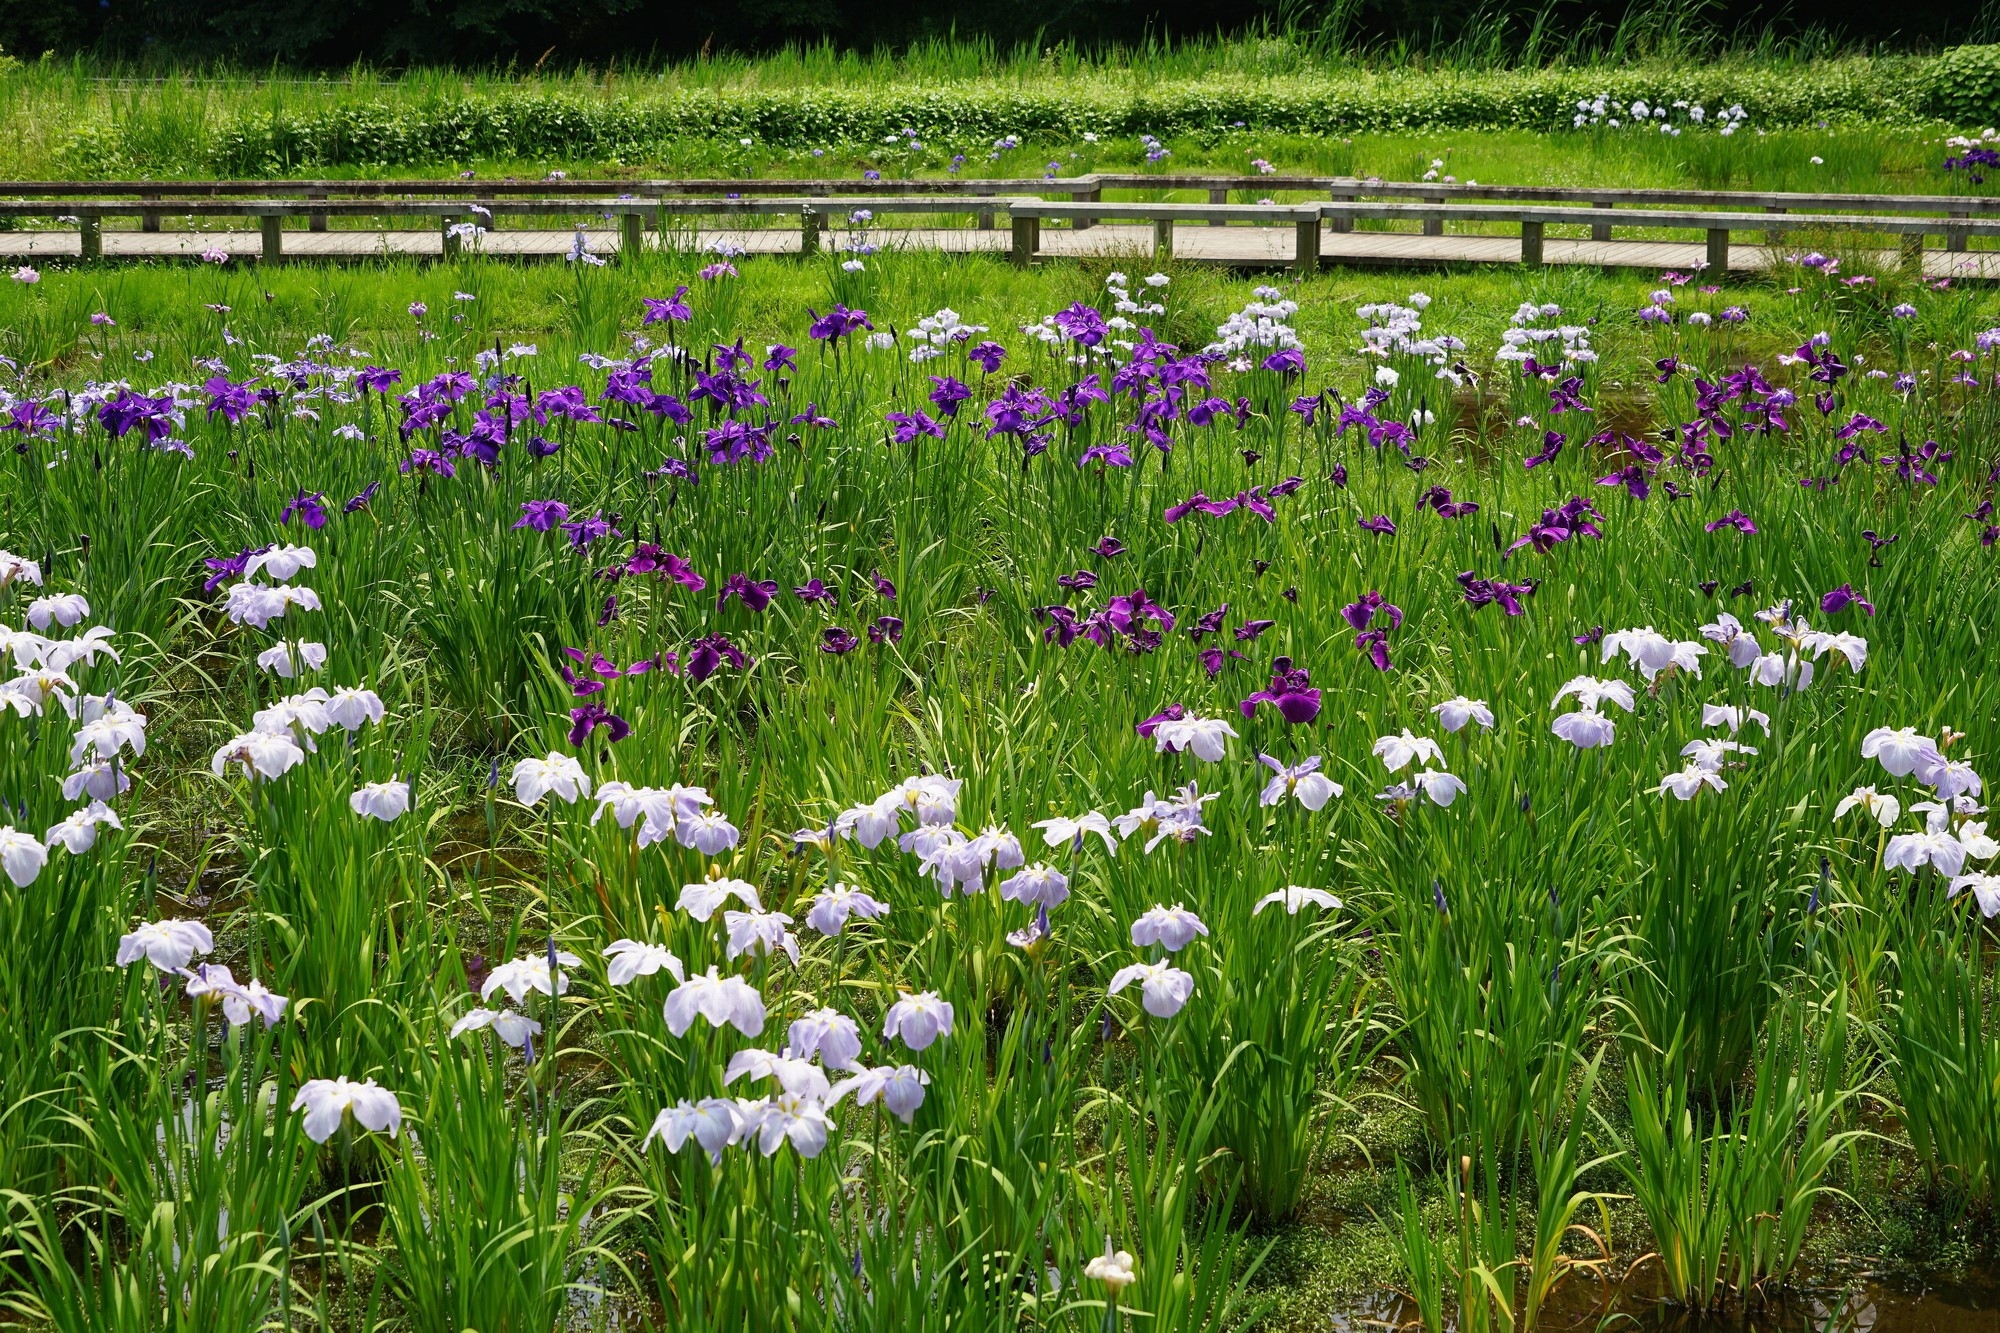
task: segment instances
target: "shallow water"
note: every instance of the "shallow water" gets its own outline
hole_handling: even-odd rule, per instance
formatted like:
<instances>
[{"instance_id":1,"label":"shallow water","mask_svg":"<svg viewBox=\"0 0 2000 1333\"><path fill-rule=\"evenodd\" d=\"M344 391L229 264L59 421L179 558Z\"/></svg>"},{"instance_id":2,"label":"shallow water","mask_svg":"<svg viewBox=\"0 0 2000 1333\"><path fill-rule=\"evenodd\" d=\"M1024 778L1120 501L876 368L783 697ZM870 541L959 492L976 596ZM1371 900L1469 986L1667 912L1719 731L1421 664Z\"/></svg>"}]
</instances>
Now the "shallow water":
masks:
<instances>
[{"instance_id":1,"label":"shallow water","mask_svg":"<svg viewBox=\"0 0 2000 1333\"><path fill-rule=\"evenodd\" d=\"M1631 1330L1635 1333L2000 1333L2000 1275L1960 1275L1924 1285L1868 1282L1847 1291L1795 1294L1783 1300L1718 1314L1698 1314L1632 1291L1614 1292L1582 1280L1561 1288L1541 1327L1571 1333L1580 1330ZM1399 1295L1386 1293L1329 1316L1329 1327L1337 1333L1376 1333L1409 1325L1418 1315L1414 1305Z\"/></svg>"}]
</instances>

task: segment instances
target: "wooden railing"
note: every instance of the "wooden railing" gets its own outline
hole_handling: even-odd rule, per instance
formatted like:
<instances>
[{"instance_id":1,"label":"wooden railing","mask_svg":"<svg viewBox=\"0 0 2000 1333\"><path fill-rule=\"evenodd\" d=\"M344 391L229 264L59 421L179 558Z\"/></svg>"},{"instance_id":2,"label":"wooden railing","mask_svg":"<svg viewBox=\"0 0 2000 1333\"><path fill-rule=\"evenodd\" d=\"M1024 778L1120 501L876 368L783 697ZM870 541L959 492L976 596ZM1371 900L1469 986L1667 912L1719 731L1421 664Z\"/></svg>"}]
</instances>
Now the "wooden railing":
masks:
<instances>
[{"instance_id":1,"label":"wooden railing","mask_svg":"<svg viewBox=\"0 0 2000 1333\"><path fill-rule=\"evenodd\" d=\"M1066 221L1079 230L1104 220L1152 222L1156 249L1171 254L1175 225L1289 224L1296 230L1294 264L1314 267L1320 260L1322 228L1348 233L1360 221L1417 223L1427 235L1441 235L1448 223L1504 224L1520 228L1522 263L1540 265L1549 225L1588 226L1592 240L1609 241L1617 229L1693 230L1705 234L1710 265L1726 267L1731 235L1758 231L1772 244L1792 228L1898 236L1906 261L1920 265L1926 236L1942 235L1947 250L1963 250L1970 236L2000 236L2000 199L1913 195L1871 196L1384 183L1343 178L1097 175L1038 181L791 181L499 182L491 181L93 182L18 182L0 185L0 218L55 218L78 225L80 258L101 259L103 221L134 216L153 230L166 215L257 218L265 262L283 261L285 222L301 218L318 231L333 217L424 218L438 226L445 255L459 253L464 223L488 224L501 217L550 218L592 213L617 223L623 249L640 246L645 229L668 227L674 218L739 215L797 218L803 252L816 252L827 226L842 213L964 215L989 229L999 213L1009 214L1015 263L1037 258L1043 221ZM1208 189L1212 201L1206 205L1108 199L1106 189ZM1245 188L1292 192L1325 187L1327 202L1236 204L1213 201Z\"/></svg>"}]
</instances>

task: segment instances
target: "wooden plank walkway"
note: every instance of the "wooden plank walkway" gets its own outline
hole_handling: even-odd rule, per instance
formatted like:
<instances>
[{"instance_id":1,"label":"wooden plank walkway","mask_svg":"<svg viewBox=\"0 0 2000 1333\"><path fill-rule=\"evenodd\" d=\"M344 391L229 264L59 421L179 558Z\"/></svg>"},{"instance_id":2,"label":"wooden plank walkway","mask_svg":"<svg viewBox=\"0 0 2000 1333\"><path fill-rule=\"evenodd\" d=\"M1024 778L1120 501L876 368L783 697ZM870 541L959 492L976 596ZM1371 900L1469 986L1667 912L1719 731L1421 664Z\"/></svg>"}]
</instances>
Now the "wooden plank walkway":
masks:
<instances>
[{"instance_id":1,"label":"wooden plank walkway","mask_svg":"<svg viewBox=\"0 0 2000 1333\"><path fill-rule=\"evenodd\" d=\"M1320 228L1321 265L1435 267L1454 264L1519 264L1522 249L1519 236L1335 230ZM1242 268L1291 267L1296 239L1292 226L1182 226L1174 229L1173 252L1178 261ZM286 260L362 260L396 257L437 259L443 255L443 238L435 231L336 229L282 233ZM1543 258L1549 264L1651 270L1692 269L1708 257L1704 242L1595 240L1548 237ZM105 259L198 259L206 250L227 253L233 262L257 262L263 245L262 232L233 230L193 232L104 230L100 235ZM1057 258L1107 257L1146 263L1153 255L1154 229L1145 225L1100 224L1086 229L1049 228L1040 232L1039 255ZM1009 232L962 228L876 228L866 239L880 251L928 249L948 253L1008 253ZM669 238L675 245L702 252L725 246L752 255L799 254L801 234L791 227L686 231ZM479 243L480 252L493 257L559 259L571 252L574 230L505 229L488 232ZM0 231L0 261L77 259L80 244L75 231ZM1926 276L2000 280L2000 251L1932 252L1923 254ZM1729 268L1750 272L1770 267L1779 252L1761 244L1731 244ZM584 232L591 252L606 259L617 255L622 241L617 230L591 229ZM837 230L825 236L825 251L836 256L854 236ZM1898 252L1884 249L1877 258L1885 269L1899 264ZM656 247L661 238L648 234L646 245Z\"/></svg>"}]
</instances>

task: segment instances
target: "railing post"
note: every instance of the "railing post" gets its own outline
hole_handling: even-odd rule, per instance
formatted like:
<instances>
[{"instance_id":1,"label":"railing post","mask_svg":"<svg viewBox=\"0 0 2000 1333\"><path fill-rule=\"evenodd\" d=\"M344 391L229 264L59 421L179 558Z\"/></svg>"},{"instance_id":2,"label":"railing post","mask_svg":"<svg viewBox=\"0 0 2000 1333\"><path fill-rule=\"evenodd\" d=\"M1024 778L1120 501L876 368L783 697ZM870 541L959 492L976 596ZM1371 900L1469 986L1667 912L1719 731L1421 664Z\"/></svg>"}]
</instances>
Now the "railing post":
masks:
<instances>
[{"instance_id":1,"label":"railing post","mask_svg":"<svg viewBox=\"0 0 2000 1333\"><path fill-rule=\"evenodd\" d=\"M1424 219L1422 223L1422 234L1426 236L1442 236L1444 232L1444 221L1442 217ZM1425 198L1425 202L1432 204L1442 204L1446 202L1442 193Z\"/></svg>"},{"instance_id":2,"label":"railing post","mask_svg":"<svg viewBox=\"0 0 2000 1333\"><path fill-rule=\"evenodd\" d=\"M1208 200L1211 205L1227 205L1229 190L1211 188L1208 192ZM1223 226L1227 223L1222 220L1211 220L1208 225L1213 226Z\"/></svg>"},{"instance_id":3,"label":"railing post","mask_svg":"<svg viewBox=\"0 0 2000 1333\"><path fill-rule=\"evenodd\" d=\"M1086 190L1073 191L1071 197L1073 201L1084 202L1100 202L1102 197L1101 187L1094 186ZM1075 217L1072 224L1074 230L1085 230L1095 225L1095 219L1087 215Z\"/></svg>"},{"instance_id":4,"label":"railing post","mask_svg":"<svg viewBox=\"0 0 2000 1333\"><path fill-rule=\"evenodd\" d=\"M141 231L148 233L158 233L161 228L161 215L157 209L144 209L141 214ZM142 201L153 202L159 199L160 195L156 193L146 193L141 195Z\"/></svg>"},{"instance_id":5,"label":"railing post","mask_svg":"<svg viewBox=\"0 0 2000 1333\"><path fill-rule=\"evenodd\" d=\"M1316 214L1310 218L1297 220L1295 224L1295 246L1294 267L1302 275L1314 274L1319 267L1320 247L1320 220Z\"/></svg>"},{"instance_id":6,"label":"railing post","mask_svg":"<svg viewBox=\"0 0 2000 1333\"><path fill-rule=\"evenodd\" d=\"M1728 273L1730 261L1730 234L1727 228L1711 228L1707 230L1706 263L1709 272L1718 278Z\"/></svg>"},{"instance_id":7,"label":"railing post","mask_svg":"<svg viewBox=\"0 0 2000 1333\"><path fill-rule=\"evenodd\" d=\"M101 219L93 213L79 217L80 235L80 258L84 261L95 261L102 258L102 246Z\"/></svg>"},{"instance_id":8,"label":"railing post","mask_svg":"<svg viewBox=\"0 0 2000 1333\"><path fill-rule=\"evenodd\" d=\"M309 214L308 231L322 233L328 230L328 214L323 211L314 211ZM316 191L307 193L308 200L315 201L324 201L329 197L325 191Z\"/></svg>"},{"instance_id":9,"label":"railing post","mask_svg":"<svg viewBox=\"0 0 2000 1333\"><path fill-rule=\"evenodd\" d=\"M1329 230L1336 233L1352 233L1354 226L1354 220L1351 215L1341 215L1337 214L1328 219ZM1357 196L1349 192L1334 191L1331 196L1333 203L1353 203Z\"/></svg>"},{"instance_id":10,"label":"railing post","mask_svg":"<svg viewBox=\"0 0 2000 1333\"><path fill-rule=\"evenodd\" d=\"M1765 235L1765 244L1774 247L1784 245L1786 232L1782 230L1766 230ZM1789 210L1784 206L1776 206L1766 205L1763 211L1770 214L1784 215Z\"/></svg>"},{"instance_id":11,"label":"railing post","mask_svg":"<svg viewBox=\"0 0 2000 1333\"><path fill-rule=\"evenodd\" d=\"M260 264L275 266L283 263L282 217L274 212L260 217L262 237Z\"/></svg>"},{"instance_id":12,"label":"railing post","mask_svg":"<svg viewBox=\"0 0 2000 1333\"><path fill-rule=\"evenodd\" d=\"M1593 223L1591 227L1591 240L1595 242L1609 242L1612 238L1612 225L1608 223ZM1615 205L1610 201L1593 201L1592 208L1603 209L1612 209Z\"/></svg>"},{"instance_id":13,"label":"railing post","mask_svg":"<svg viewBox=\"0 0 2000 1333\"><path fill-rule=\"evenodd\" d=\"M1946 239L1946 250L1952 252L1965 252L1968 248L1968 233L1962 228L1947 227L1945 231ZM1955 219L1969 219L1969 212L1965 210L1951 211L1948 216Z\"/></svg>"},{"instance_id":14,"label":"railing post","mask_svg":"<svg viewBox=\"0 0 2000 1333\"><path fill-rule=\"evenodd\" d=\"M1521 224L1521 262L1525 267L1538 268L1544 265L1544 243L1545 223L1538 221L1524 220Z\"/></svg>"},{"instance_id":15,"label":"railing post","mask_svg":"<svg viewBox=\"0 0 2000 1333\"><path fill-rule=\"evenodd\" d=\"M1923 256L1924 252L1924 235L1920 232L1912 232L1902 236L1900 246L1900 257L1902 269L1906 275L1921 278L1924 272Z\"/></svg>"},{"instance_id":16,"label":"railing post","mask_svg":"<svg viewBox=\"0 0 2000 1333\"><path fill-rule=\"evenodd\" d=\"M800 225L800 254L805 257L812 257L820 252L820 211L810 204L802 207Z\"/></svg>"},{"instance_id":17,"label":"railing post","mask_svg":"<svg viewBox=\"0 0 2000 1333\"><path fill-rule=\"evenodd\" d=\"M620 236L619 258L621 262L637 258L643 251L643 215L635 210L619 214Z\"/></svg>"},{"instance_id":18,"label":"railing post","mask_svg":"<svg viewBox=\"0 0 2000 1333\"><path fill-rule=\"evenodd\" d=\"M1036 246L1035 225L1037 219L1017 213L1011 216L1012 237L1011 260L1014 267L1026 269L1033 259Z\"/></svg>"},{"instance_id":19,"label":"railing post","mask_svg":"<svg viewBox=\"0 0 2000 1333\"><path fill-rule=\"evenodd\" d=\"M1169 218L1153 221L1153 246L1155 259L1160 262L1170 262L1173 257L1173 221Z\"/></svg>"}]
</instances>

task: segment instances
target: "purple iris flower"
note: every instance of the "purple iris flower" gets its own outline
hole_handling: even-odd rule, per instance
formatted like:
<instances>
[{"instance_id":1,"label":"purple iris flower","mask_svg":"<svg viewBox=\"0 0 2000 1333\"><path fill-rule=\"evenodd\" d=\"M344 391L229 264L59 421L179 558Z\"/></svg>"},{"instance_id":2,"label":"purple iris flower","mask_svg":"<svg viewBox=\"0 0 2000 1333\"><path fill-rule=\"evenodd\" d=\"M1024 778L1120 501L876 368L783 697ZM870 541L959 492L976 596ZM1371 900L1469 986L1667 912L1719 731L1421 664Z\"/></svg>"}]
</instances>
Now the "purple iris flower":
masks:
<instances>
[{"instance_id":1,"label":"purple iris flower","mask_svg":"<svg viewBox=\"0 0 2000 1333\"><path fill-rule=\"evenodd\" d=\"M837 346L840 339L860 330L874 330L866 310L851 310L837 303L824 317L809 308L807 313L813 317L809 329L809 336L812 340L825 342Z\"/></svg>"},{"instance_id":2,"label":"purple iris flower","mask_svg":"<svg viewBox=\"0 0 2000 1333\"><path fill-rule=\"evenodd\" d=\"M455 466L442 451L415 447L399 465L399 471L406 475L413 472L433 474L448 478L455 477Z\"/></svg>"},{"instance_id":3,"label":"purple iris flower","mask_svg":"<svg viewBox=\"0 0 2000 1333\"><path fill-rule=\"evenodd\" d=\"M1520 616L1526 611L1520 599L1534 594L1540 584L1538 580L1517 583L1479 578L1473 571L1465 571L1456 576L1467 603L1475 609L1490 604L1499 604L1507 616Z\"/></svg>"},{"instance_id":4,"label":"purple iris flower","mask_svg":"<svg viewBox=\"0 0 2000 1333\"><path fill-rule=\"evenodd\" d=\"M618 538L624 536L600 510L587 519L563 521L560 525L566 533L575 549L582 550L598 539L606 537Z\"/></svg>"},{"instance_id":5,"label":"purple iris flower","mask_svg":"<svg viewBox=\"0 0 2000 1333\"><path fill-rule=\"evenodd\" d=\"M1104 559L1111 559L1126 553L1127 549L1123 543L1111 536L1107 535L1103 537L1095 544L1088 549L1090 553Z\"/></svg>"},{"instance_id":6,"label":"purple iris flower","mask_svg":"<svg viewBox=\"0 0 2000 1333\"><path fill-rule=\"evenodd\" d=\"M1705 525L1704 530L1712 533L1725 528L1733 528L1744 535L1754 535L1759 531L1751 518L1740 509L1732 509L1723 516Z\"/></svg>"},{"instance_id":7,"label":"purple iris flower","mask_svg":"<svg viewBox=\"0 0 2000 1333\"><path fill-rule=\"evenodd\" d=\"M837 591L828 587L818 578L812 578L807 584L793 587L793 593L802 601L809 603L824 603L837 609L839 602Z\"/></svg>"},{"instance_id":8,"label":"purple iris flower","mask_svg":"<svg viewBox=\"0 0 2000 1333\"><path fill-rule=\"evenodd\" d=\"M370 365L360 370L355 377L356 382L364 391L371 390L379 394L386 394L401 380L402 371Z\"/></svg>"},{"instance_id":9,"label":"purple iris flower","mask_svg":"<svg viewBox=\"0 0 2000 1333\"><path fill-rule=\"evenodd\" d=\"M1530 469L1551 462L1560 454L1566 439L1563 433L1552 431L1545 432L1543 447L1539 451L1523 460L1523 468Z\"/></svg>"},{"instance_id":10,"label":"purple iris flower","mask_svg":"<svg viewBox=\"0 0 2000 1333\"><path fill-rule=\"evenodd\" d=\"M852 631L837 625L826 627L823 631L819 651L831 655L839 656L852 652L859 646L860 640Z\"/></svg>"},{"instance_id":11,"label":"purple iris flower","mask_svg":"<svg viewBox=\"0 0 2000 1333\"><path fill-rule=\"evenodd\" d=\"M1263 369L1288 376L1303 373L1307 367L1303 351L1296 348L1288 348L1276 352L1264 358L1261 364Z\"/></svg>"},{"instance_id":12,"label":"purple iris flower","mask_svg":"<svg viewBox=\"0 0 2000 1333\"><path fill-rule=\"evenodd\" d=\"M1634 462L1619 471L1597 479L1596 484L1600 486L1623 486L1632 499L1644 501L1650 494L1650 480L1645 468Z\"/></svg>"},{"instance_id":13,"label":"purple iris flower","mask_svg":"<svg viewBox=\"0 0 2000 1333\"><path fill-rule=\"evenodd\" d=\"M692 591L700 592L708 585L706 579L694 570L687 560L672 552L664 552L660 558L660 571L662 576Z\"/></svg>"},{"instance_id":14,"label":"purple iris flower","mask_svg":"<svg viewBox=\"0 0 2000 1333\"><path fill-rule=\"evenodd\" d=\"M1324 406L1324 395L1296 396L1289 406L1290 410L1301 417L1305 426L1313 426L1317 412Z\"/></svg>"},{"instance_id":15,"label":"purple iris flower","mask_svg":"<svg viewBox=\"0 0 2000 1333\"><path fill-rule=\"evenodd\" d=\"M696 639L690 646L687 662L687 674L697 682L704 680L714 673L725 661L739 671L747 669L750 660L725 634L713 634Z\"/></svg>"},{"instance_id":16,"label":"purple iris flower","mask_svg":"<svg viewBox=\"0 0 2000 1333\"><path fill-rule=\"evenodd\" d=\"M754 613L761 613L778 593L779 585L773 580L753 580L745 573L731 574L723 583L717 601L717 610L721 611L731 597L738 597L747 609Z\"/></svg>"},{"instance_id":17,"label":"purple iris flower","mask_svg":"<svg viewBox=\"0 0 2000 1333\"><path fill-rule=\"evenodd\" d=\"M898 444L913 444L921 435L939 439L945 438L946 429L943 423L933 419L921 410L910 413L894 412L887 414L885 420L891 427L891 439Z\"/></svg>"},{"instance_id":18,"label":"purple iris flower","mask_svg":"<svg viewBox=\"0 0 2000 1333\"><path fill-rule=\"evenodd\" d=\"M969 359L980 366L988 374L996 372L1006 356L1006 349L995 341L984 341L971 348L968 353Z\"/></svg>"},{"instance_id":19,"label":"purple iris flower","mask_svg":"<svg viewBox=\"0 0 2000 1333\"><path fill-rule=\"evenodd\" d=\"M1387 601L1379 591L1371 590L1362 595L1360 599L1343 607L1341 616L1356 632L1368 629L1372 620L1379 614L1388 621L1390 629L1399 629L1403 621L1403 615L1399 607Z\"/></svg>"},{"instance_id":20,"label":"purple iris flower","mask_svg":"<svg viewBox=\"0 0 2000 1333\"><path fill-rule=\"evenodd\" d=\"M1276 624L1274 620L1265 619L1248 621L1234 630L1234 639L1239 642L1252 642Z\"/></svg>"},{"instance_id":21,"label":"purple iris flower","mask_svg":"<svg viewBox=\"0 0 2000 1333\"><path fill-rule=\"evenodd\" d=\"M944 417L955 417L959 404L969 399L972 395L971 388L952 376L930 376L930 380L934 387L928 396Z\"/></svg>"},{"instance_id":22,"label":"purple iris flower","mask_svg":"<svg viewBox=\"0 0 2000 1333\"><path fill-rule=\"evenodd\" d=\"M878 595L891 602L896 601L897 591L894 583L884 576L878 568L871 573L871 580Z\"/></svg>"},{"instance_id":23,"label":"purple iris flower","mask_svg":"<svg viewBox=\"0 0 2000 1333\"><path fill-rule=\"evenodd\" d=\"M1268 492L1269 497L1274 500L1288 496L1302 488L1305 483L1302 476L1292 475L1271 486Z\"/></svg>"},{"instance_id":24,"label":"purple iris flower","mask_svg":"<svg viewBox=\"0 0 2000 1333\"><path fill-rule=\"evenodd\" d=\"M892 643L899 643L903 637L904 623L900 618L890 615L885 615L878 618L868 626L867 632L870 640L875 644Z\"/></svg>"},{"instance_id":25,"label":"purple iris flower","mask_svg":"<svg viewBox=\"0 0 2000 1333\"><path fill-rule=\"evenodd\" d=\"M790 417L790 424L807 426L818 429L827 429L837 427L837 420L820 414L816 402L808 402L804 412Z\"/></svg>"},{"instance_id":26,"label":"purple iris flower","mask_svg":"<svg viewBox=\"0 0 2000 1333\"><path fill-rule=\"evenodd\" d=\"M1034 613L1037 620L1046 622L1042 635L1044 643L1054 643L1061 648L1068 648L1083 631L1075 612L1066 606L1054 605L1036 608Z\"/></svg>"},{"instance_id":27,"label":"purple iris flower","mask_svg":"<svg viewBox=\"0 0 2000 1333\"><path fill-rule=\"evenodd\" d=\"M323 528L329 519L324 504L324 492L306 492L302 489L282 507L280 519L281 525L288 525L294 515L298 516L306 527L315 531Z\"/></svg>"},{"instance_id":28,"label":"purple iris flower","mask_svg":"<svg viewBox=\"0 0 2000 1333\"><path fill-rule=\"evenodd\" d=\"M52 435L63 418L35 399L25 399L14 405L9 414L6 428L28 435Z\"/></svg>"},{"instance_id":29,"label":"purple iris flower","mask_svg":"<svg viewBox=\"0 0 2000 1333\"><path fill-rule=\"evenodd\" d=\"M1381 535L1394 535L1397 530L1396 525L1385 514L1376 516L1358 519L1357 524L1361 529Z\"/></svg>"},{"instance_id":30,"label":"purple iris flower","mask_svg":"<svg viewBox=\"0 0 2000 1333\"><path fill-rule=\"evenodd\" d=\"M1288 724L1301 725L1311 722L1319 713L1321 706L1321 690L1311 687L1309 671L1295 667L1288 656L1274 659L1269 688L1252 694L1240 702L1239 710L1245 718L1253 717L1258 703L1271 703ZM1386 670L1386 654L1382 660Z\"/></svg>"},{"instance_id":31,"label":"purple iris flower","mask_svg":"<svg viewBox=\"0 0 2000 1333\"><path fill-rule=\"evenodd\" d=\"M1228 604L1224 603L1217 609L1203 615L1190 625L1188 632L1191 638L1197 643L1206 635L1220 633L1229 608Z\"/></svg>"},{"instance_id":32,"label":"purple iris flower","mask_svg":"<svg viewBox=\"0 0 2000 1333\"><path fill-rule=\"evenodd\" d=\"M569 744L579 747L584 745L594 731L600 726L609 729L609 742L616 743L629 735L631 728L626 721L600 704L592 702L570 710L572 726L568 734Z\"/></svg>"},{"instance_id":33,"label":"purple iris flower","mask_svg":"<svg viewBox=\"0 0 2000 1333\"><path fill-rule=\"evenodd\" d=\"M217 374L205 381L203 388L210 395L206 413L211 419L220 413L229 424L237 424L252 411L256 403L256 396L249 383L233 384L225 376Z\"/></svg>"},{"instance_id":34,"label":"purple iris flower","mask_svg":"<svg viewBox=\"0 0 2000 1333\"><path fill-rule=\"evenodd\" d=\"M1184 705L1176 703L1155 714L1148 717L1136 725L1135 729L1138 736L1150 739L1160 724L1169 721L1176 721L1185 717L1188 711Z\"/></svg>"},{"instance_id":35,"label":"purple iris flower","mask_svg":"<svg viewBox=\"0 0 2000 1333\"><path fill-rule=\"evenodd\" d=\"M644 314L642 320L642 326L668 321L689 321L692 315L691 309L684 299L690 289L685 285L680 285L670 298L643 298Z\"/></svg>"},{"instance_id":36,"label":"purple iris flower","mask_svg":"<svg viewBox=\"0 0 2000 1333\"><path fill-rule=\"evenodd\" d=\"M1386 672L1391 669L1392 665L1387 648L1387 629L1377 628L1357 634L1355 641L1356 648L1366 652L1372 664L1377 670Z\"/></svg>"},{"instance_id":37,"label":"purple iris flower","mask_svg":"<svg viewBox=\"0 0 2000 1333\"><path fill-rule=\"evenodd\" d=\"M796 361L797 349L780 343L769 346L760 367L767 373L782 374L788 371L796 372L797 368Z\"/></svg>"},{"instance_id":38,"label":"purple iris flower","mask_svg":"<svg viewBox=\"0 0 2000 1333\"><path fill-rule=\"evenodd\" d=\"M213 593L222 583L242 575L250 558L272 548L267 546L253 548L247 547L235 556L203 559L205 565L211 572L211 576L204 582L204 592Z\"/></svg>"},{"instance_id":39,"label":"purple iris flower","mask_svg":"<svg viewBox=\"0 0 2000 1333\"><path fill-rule=\"evenodd\" d=\"M371 482L359 493L344 503L342 508L343 514L351 514L368 507L383 484L379 480Z\"/></svg>"},{"instance_id":40,"label":"purple iris flower","mask_svg":"<svg viewBox=\"0 0 2000 1333\"><path fill-rule=\"evenodd\" d=\"M1100 311L1076 302L1053 317L1054 326L1066 337L1084 347L1093 347L1101 343L1109 331Z\"/></svg>"},{"instance_id":41,"label":"purple iris flower","mask_svg":"<svg viewBox=\"0 0 2000 1333\"><path fill-rule=\"evenodd\" d=\"M174 426L172 414L176 403L171 395L152 398L122 388L117 396L103 404L98 411L98 420L113 438L120 438L137 428L151 443L170 437Z\"/></svg>"},{"instance_id":42,"label":"purple iris flower","mask_svg":"<svg viewBox=\"0 0 2000 1333\"><path fill-rule=\"evenodd\" d=\"M1060 586L1071 591L1086 591L1096 586L1099 576L1091 570L1079 569L1073 574L1059 575L1057 581Z\"/></svg>"},{"instance_id":43,"label":"purple iris flower","mask_svg":"<svg viewBox=\"0 0 2000 1333\"><path fill-rule=\"evenodd\" d=\"M768 424L759 428L731 418L703 433L702 444L709 452L709 463L717 465L740 463L747 459L754 464L769 460L774 451L770 438L773 427Z\"/></svg>"},{"instance_id":44,"label":"purple iris flower","mask_svg":"<svg viewBox=\"0 0 2000 1333\"><path fill-rule=\"evenodd\" d=\"M1850 584L1845 583L1823 595L1820 604L1822 612L1829 615L1836 614L1850 606L1859 606L1865 614L1872 616L1876 613L1874 605L1853 590Z\"/></svg>"},{"instance_id":45,"label":"purple iris flower","mask_svg":"<svg viewBox=\"0 0 2000 1333\"><path fill-rule=\"evenodd\" d=\"M557 500L530 500L521 505L522 517L513 525L513 529L529 528L542 533L550 532L555 526L568 518L570 512L566 504Z\"/></svg>"},{"instance_id":46,"label":"purple iris flower","mask_svg":"<svg viewBox=\"0 0 2000 1333\"><path fill-rule=\"evenodd\" d=\"M1211 680L1218 675L1228 660L1247 660L1246 654L1233 650L1225 650L1219 647L1211 647L1201 651L1197 658L1208 676Z\"/></svg>"},{"instance_id":47,"label":"purple iris flower","mask_svg":"<svg viewBox=\"0 0 2000 1333\"><path fill-rule=\"evenodd\" d=\"M1094 462L1117 467L1134 467L1134 458L1123 442L1114 441L1090 446L1079 459L1077 465L1080 469Z\"/></svg>"}]
</instances>

